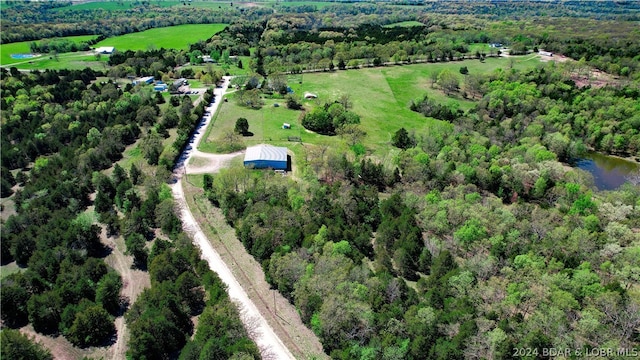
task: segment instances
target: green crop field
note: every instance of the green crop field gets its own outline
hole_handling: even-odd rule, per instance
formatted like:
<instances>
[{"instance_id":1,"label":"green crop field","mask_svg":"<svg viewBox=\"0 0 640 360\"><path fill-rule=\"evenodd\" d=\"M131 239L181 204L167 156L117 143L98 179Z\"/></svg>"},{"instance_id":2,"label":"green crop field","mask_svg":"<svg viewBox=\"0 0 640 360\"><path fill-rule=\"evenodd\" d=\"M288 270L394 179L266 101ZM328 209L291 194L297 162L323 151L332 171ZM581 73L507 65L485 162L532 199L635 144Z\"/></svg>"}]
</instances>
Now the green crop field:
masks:
<instances>
[{"instance_id":1,"label":"green crop field","mask_svg":"<svg viewBox=\"0 0 640 360\"><path fill-rule=\"evenodd\" d=\"M10 56L13 54L30 54L30 45L33 41L26 41L24 42L20 42L5 44L0 44L0 65L23 64L45 57L49 58L47 54L42 55L41 57L28 59L15 59ZM91 40L97 37L96 35L86 35L82 36L71 36L57 39L65 39L78 43Z\"/></svg>"},{"instance_id":2,"label":"green crop field","mask_svg":"<svg viewBox=\"0 0 640 360\"><path fill-rule=\"evenodd\" d=\"M490 58L483 62L476 60L469 60L458 62L419 64L338 71L327 73L311 73L289 76L289 85L297 96L302 97L305 92L311 92L318 95L318 100L303 100L306 110L336 100L343 94L348 94L353 103L353 111L360 115L362 128L368 133L363 142L367 149L374 151L387 148L394 133L402 127L421 133L427 133L432 130L449 128L447 123L426 117L409 109L410 100L422 98L425 94L442 103L456 102L465 111L474 106L475 102L463 98L459 95L449 97L437 88L432 88L429 76L431 72L447 69L458 75L462 84L464 76L459 73L459 68L466 65L471 73L489 73L499 68L528 68L540 63L537 56L514 57L513 64L511 58ZM216 145L225 132L233 130L236 121L240 116L248 119L252 136L242 138L247 146L263 142L279 144L286 143L288 136L299 136L303 142L313 144L328 144L346 149L346 144L338 137L323 136L306 131L300 124L300 112L287 109L284 100L265 99L265 104L260 111L237 106L232 93L228 102L222 104L200 147L202 151L216 152ZM293 129L285 130L281 127L284 122L290 123ZM274 107L273 103L278 103L280 107Z\"/></svg>"},{"instance_id":3,"label":"green crop field","mask_svg":"<svg viewBox=\"0 0 640 360\"><path fill-rule=\"evenodd\" d=\"M195 43L200 40L205 40L224 29L228 25L224 24L189 24L169 27L157 28L148 30L141 32L128 34L106 39L96 44L95 47L106 46L114 46L118 51L133 50L146 50L150 48L181 49L188 49L188 45Z\"/></svg>"}]
</instances>

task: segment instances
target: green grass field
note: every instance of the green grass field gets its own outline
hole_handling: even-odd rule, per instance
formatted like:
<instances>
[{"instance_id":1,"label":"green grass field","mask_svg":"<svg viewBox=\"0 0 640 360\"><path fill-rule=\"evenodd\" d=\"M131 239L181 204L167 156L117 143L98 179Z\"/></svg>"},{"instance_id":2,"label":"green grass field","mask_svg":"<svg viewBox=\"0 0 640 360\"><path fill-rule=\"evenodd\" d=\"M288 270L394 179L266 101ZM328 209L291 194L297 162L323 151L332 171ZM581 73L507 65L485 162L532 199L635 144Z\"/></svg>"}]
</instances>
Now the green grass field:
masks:
<instances>
[{"instance_id":1,"label":"green grass field","mask_svg":"<svg viewBox=\"0 0 640 360\"><path fill-rule=\"evenodd\" d=\"M430 72L448 69L457 75L462 83L464 76L458 73L461 66L466 66L471 73L489 73L499 68L507 69L510 65L511 60L506 58L489 58L484 62L469 60L459 62L419 64L350 70L327 73L312 73L290 76L289 85L300 98L306 91L318 94L318 100L304 100L305 109L309 109L337 99L341 94L348 94L353 102L353 111L360 115L362 128L368 133L363 142L367 150L375 152L387 148L393 135L399 128L404 127L422 134L451 128L448 123L425 117L409 109L410 100L422 98L425 94L442 103L457 102L461 109L468 110L474 106L475 101L464 99L460 95L448 97L438 88L431 88ZM304 143L313 144L324 144L346 149L346 143L338 137L323 136L306 131L299 122L300 112L287 109L283 100L265 99L265 106L259 110L249 109L236 105L233 94L229 94L229 101L222 104L200 147L202 151L215 152L223 134L233 129L238 118L245 117L249 122L249 131L255 135L243 138L243 142L248 146L260 143L286 144L288 136L299 136ZM538 58L533 56L514 58L513 68L527 68L539 64ZM292 129L284 130L281 125L285 122L292 124ZM278 103L280 107L274 107L273 103Z\"/></svg>"},{"instance_id":2,"label":"green grass field","mask_svg":"<svg viewBox=\"0 0 640 360\"><path fill-rule=\"evenodd\" d=\"M142 6L131 0L125 0L123 1L100 1L77 4L65 7L54 9L57 11L64 11L93 10L102 9L110 11L123 10L127 10ZM149 0L150 7L172 7L176 6L187 7L198 7L214 9L220 8L225 9L231 8L231 2L227 1L194 0L190 2L187 0L182 1L170 0ZM241 3L233 5L239 7L244 7L245 5Z\"/></svg>"},{"instance_id":3,"label":"green grass field","mask_svg":"<svg viewBox=\"0 0 640 360\"><path fill-rule=\"evenodd\" d=\"M388 28L393 27L405 27L422 26L426 26L422 23L417 21L403 21L405 22L401 22L389 24L384 26L384 27Z\"/></svg>"},{"instance_id":4,"label":"green grass field","mask_svg":"<svg viewBox=\"0 0 640 360\"><path fill-rule=\"evenodd\" d=\"M280 6L315 6L318 10L326 7L331 6L341 5L341 3L333 2L311 1L279 1L277 4ZM265 1L264 3L256 2L259 4L274 4L274 1Z\"/></svg>"},{"instance_id":5,"label":"green grass field","mask_svg":"<svg viewBox=\"0 0 640 360\"><path fill-rule=\"evenodd\" d=\"M20 42L5 44L0 44L0 65L9 65L19 63L24 63L29 61L27 60L33 60L36 58L28 59L15 59L10 56L13 54L30 54L30 45L33 41L27 41L25 42ZM97 37L96 35L87 35L85 36L74 36L64 37L64 39L70 40L78 43L91 40ZM47 56L45 53L43 56Z\"/></svg>"},{"instance_id":6,"label":"green grass field","mask_svg":"<svg viewBox=\"0 0 640 360\"><path fill-rule=\"evenodd\" d=\"M81 10L91 10L102 9L110 11L119 10L127 10L135 7L139 7L141 6L132 1L128 0L129 1L101 1L82 3L55 9L58 11L65 11L72 10L76 11ZM177 5L179 1L163 1L153 0L149 3L154 6L165 7L173 6ZM183 2L179 2L181 4Z\"/></svg>"},{"instance_id":7,"label":"green grass field","mask_svg":"<svg viewBox=\"0 0 640 360\"><path fill-rule=\"evenodd\" d=\"M205 40L224 29L228 25L224 24L191 24L170 27L156 28L137 33L133 33L106 39L96 44L95 47L108 46L114 46L118 51L133 50L146 50L151 48L180 49L188 49L189 44L195 43L200 40Z\"/></svg>"},{"instance_id":8,"label":"green grass field","mask_svg":"<svg viewBox=\"0 0 640 360\"><path fill-rule=\"evenodd\" d=\"M81 53L69 53L59 54L57 61L53 56L47 55L43 55L36 58L21 60L20 62L8 64L8 66L14 66L20 69L29 70L40 70L49 69L58 70L63 69L80 70L88 67L97 70L106 70L108 57L103 55L98 61L94 54L88 55L84 52Z\"/></svg>"}]
</instances>

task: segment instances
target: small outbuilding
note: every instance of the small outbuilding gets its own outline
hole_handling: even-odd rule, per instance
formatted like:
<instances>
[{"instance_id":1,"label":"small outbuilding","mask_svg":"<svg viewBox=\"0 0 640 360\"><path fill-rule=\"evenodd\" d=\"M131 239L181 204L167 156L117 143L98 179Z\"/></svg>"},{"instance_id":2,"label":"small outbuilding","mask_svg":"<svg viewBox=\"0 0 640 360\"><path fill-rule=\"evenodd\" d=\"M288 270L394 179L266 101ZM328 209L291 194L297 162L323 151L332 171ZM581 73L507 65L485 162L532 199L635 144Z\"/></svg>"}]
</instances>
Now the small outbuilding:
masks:
<instances>
[{"instance_id":1,"label":"small outbuilding","mask_svg":"<svg viewBox=\"0 0 640 360\"><path fill-rule=\"evenodd\" d=\"M544 51L539 51L539 55L544 56L552 57L553 55L553 53L552 52Z\"/></svg>"},{"instance_id":2,"label":"small outbuilding","mask_svg":"<svg viewBox=\"0 0 640 360\"><path fill-rule=\"evenodd\" d=\"M154 77L152 76L147 76L133 81L133 85L144 84L152 84L154 81Z\"/></svg>"},{"instance_id":3,"label":"small outbuilding","mask_svg":"<svg viewBox=\"0 0 640 360\"><path fill-rule=\"evenodd\" d=\"M283 129L291 129L291 124L289 123L283 123L282 128Z\"/></svg>"},{"instance_id":4,"label":"small outbuilding","mask_svg":"<svg viewBox=\"0 0 640 360\"><path fill-rule=\"evenodd\" d=\"M277 170L287 170L288 164L287 147L277 147L265 144L261 144L256 146L248 147L246 150L244 161L244 166L247 167L257 169L264 169L269 168Z\"/></svg>"},{"instance_id":5,"label":"small outbuilding","mask_svg":"<svg viewBox=\"0 0 640 360\"><path fill-rule=\"evenodd\" d=\"M94 50L96 54L104 54L108 55L112 54L115 50L115 47L99 47Z\"/></svg>"},{"instance_id":6,"label":"small outbuilding","mask_svg":"<svg viewBox=\"0 0 640 360\"><path fill-rule=\"evenodd\" d=\"M307 92L304 93L304 98L307 99L315 99L319 96L318 95L313 93Z\"/></svg>"}]
</instances>

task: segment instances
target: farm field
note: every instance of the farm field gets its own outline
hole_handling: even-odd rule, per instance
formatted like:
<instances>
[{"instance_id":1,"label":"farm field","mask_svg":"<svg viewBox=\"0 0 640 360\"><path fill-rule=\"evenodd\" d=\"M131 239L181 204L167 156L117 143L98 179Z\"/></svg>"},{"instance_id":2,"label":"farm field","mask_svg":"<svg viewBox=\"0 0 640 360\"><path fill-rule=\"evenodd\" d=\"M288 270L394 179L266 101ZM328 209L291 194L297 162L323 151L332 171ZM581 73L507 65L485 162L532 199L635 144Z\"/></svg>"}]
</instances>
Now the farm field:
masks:
<instances>
[{"instance_id":1,"label":"farm field","mask_svg":"<svg viewBox=\"0 0 640 360\"><path fill-rule=\"evenodd\" d=\"M188 49L188 45L196 42L199 40L204 40L223 30L228 24L191 24L169 27L157 28L148 30L141 32L128 34L106 39L96 44L95 47L108 46L114 46L118 51L135 50L146 50L152 47L170 49Z\"/></svg>"},{"instance_id":2,"label":"farm field","mask_svg":"<svg viewBox=\"0 0 640 360\"><path fill-rule=\"evenodd\" d=\"M289 76L289 85L297 96L302 97L306 91L318 95L318 99L302 101L307 110L325 103L337 100L340 95L348 94L353 104L353 111L360 115L362 128L368 133L362 143L369 150L376 151L388 148L394 133L402 127L421 133L448 127L445 122L425 117L409 109L410 100L422 98L426 93L431 98L443 103L456 102L464 111L472 108L476 102L463 98L459 95L448 97L436 87L432 89L429 77L430 72L447 69L456 74L463 83L463 75L458 73L461 66L467 66L470 73L488 73L500 68L507 68L512 60L505 58L490 58L483 62L472 60L456 62L404 65L341 71L326 73L312 73ZM217 150L216 145L226 132L232 131L238 118L245 117L249 123L249 130L254 135L242 138L247 147L259 143L285 144L289 136L300 137L303 143L348 147L340 138L320 135L305 130L300 123L301 112L287 109L283 99L265 99L265 105L259 110L249 109L235 104L235 94L229 94L229 102L223 103L203 142L200 147L201 151L213 152ZM526 68L540 63L537 56L514 58L513 68ZM293 128L286 130L281 128L284 122L290 123ZM367 86L354 86L354 84L367 84ZM273 107L276 102L279 106Z\"/></svg>"},{"instance_id":3,"label":"farm field","mask_svg":"<svg viewBox=\"0 0 640 360\"><path fill-rule=\"evenodd\" d=\"M18 63L22 63L26 60L31 60L37 58L27 59L15 59L10 56L13 54L28 54L31 52L30 45L33 41L26 41L24 42L20 42L4 44L0 44L0 65L8 65ZM72 41L78 43L91 40L97 37L96 35L84 35L82 36L71 36L57 39L64 39ZM43 57L48 54L44 54Z\"/></svg>"}]
</instances>

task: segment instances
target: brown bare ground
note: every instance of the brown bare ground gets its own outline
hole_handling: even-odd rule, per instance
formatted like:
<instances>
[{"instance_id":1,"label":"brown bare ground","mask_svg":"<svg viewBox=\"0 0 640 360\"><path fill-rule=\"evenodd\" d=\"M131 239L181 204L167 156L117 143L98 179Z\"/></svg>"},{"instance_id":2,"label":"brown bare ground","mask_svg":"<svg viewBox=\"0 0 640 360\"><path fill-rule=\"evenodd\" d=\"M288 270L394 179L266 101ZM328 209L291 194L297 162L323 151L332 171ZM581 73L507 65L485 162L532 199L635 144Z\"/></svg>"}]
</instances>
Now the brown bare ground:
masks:
<instances>
[{"instance_id":1,"label":"brown bare ground","mask_svg":"<svg viewBox=\"0 0 640 360\"><path fill-rule=\"evenodd\" d=\"M608 85L615 86L620 85L621 81L612 75L597 69L589 67L587 74L582 74L576 71L569 74L570 78L574 81L577 87L582 88L580 87L590 86L596 88L600 88ZM569 62L574 63L578 62L566 56L559 54L553 54L553 56L548 56L540 55L540 61L545 62L553 61L559 63L565 63Z\"/></svg>"},{"instance_id":2,"label":"brown bare ground","mask_svg":"<svg viewBox=\"0 0 640 360\"><path fill-rule=\"evenodd\" d=\"M230 265L231 270L238 281L280 338L295 356L300 359L309 359L313 358L322 359L329 358L324 353L320 342L315 334L303 324L295 307L285 298L276 291L271 289L266 280L260 264L246 251L243 245L236 237L234 229L227 224L220 209L213 207L203 194L202 189L192 186L187 182L183 182L187 202L194 216L207 236L212 245L226 263Z\"/></svg>"},{"instance_id":3,"label":"brown bare ground","mask_svg":"<svg viewBox=\"0 0 640 360\"><path fill-rule=\"evenodd\" d=\"M123 282L123 287L121 291L121 296L127 299L129 304L133 304L143 290L150 287L150 278L148 272L146 272L132 268L133 262L133 257L125 254L126 249L123 236L113 237L107 237L104 228L101 234L102 242L113 251L105 258L105 263L119 273ZM113 345L109 347L107 352L104 356L105 359L124 359L127 348L127 344L129 337L129 332L125 322L123 316L119 316L115 322L117 336L117 340Z\"/></svg>"},{"instance_id":4,"label":"brown bare ground","mask_svg":"<svg viewBox=\"0 0 640 360\"><path fill-rule=\"evenodd\" d=\"M59 360L72 360L81 359L85 357L94 358L111 358L106 356L107 354L108 348L93 348L81 349L76 347L62 336L52 337L54 336L47 336L36 332L30 324L18 330L22 333L26 335L33 340L41 344L46 348L50 350L54 359Z\"/></svg>"}]
</instances>

